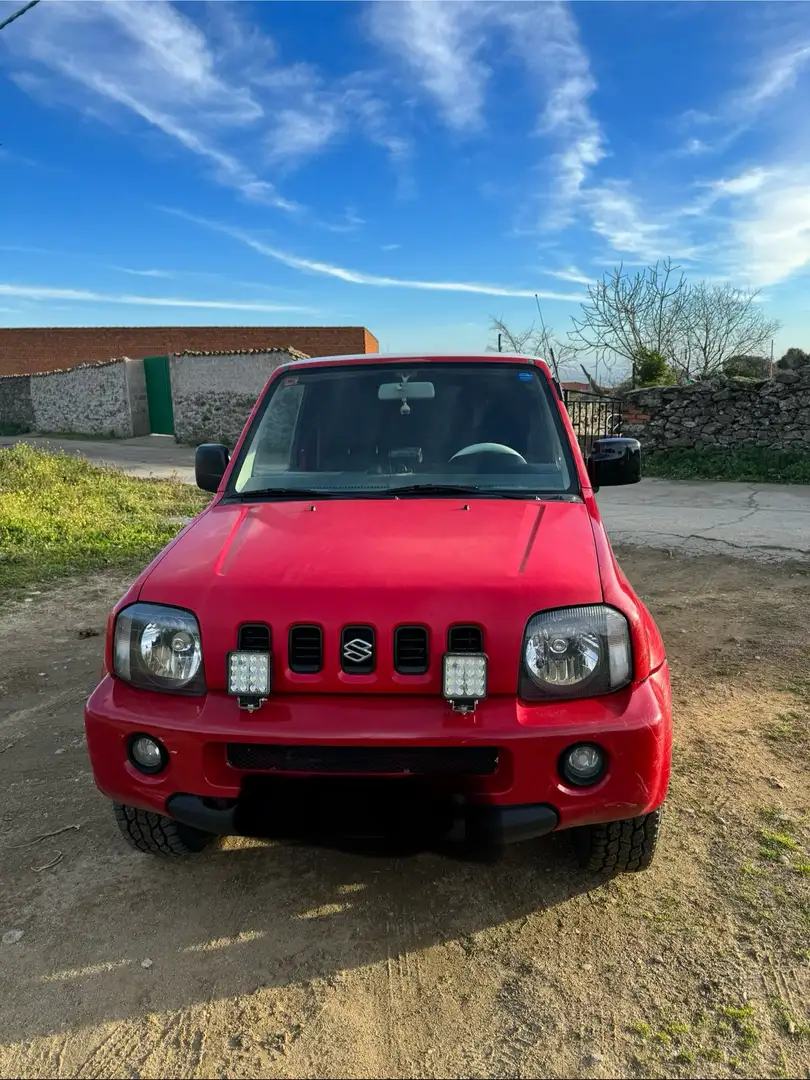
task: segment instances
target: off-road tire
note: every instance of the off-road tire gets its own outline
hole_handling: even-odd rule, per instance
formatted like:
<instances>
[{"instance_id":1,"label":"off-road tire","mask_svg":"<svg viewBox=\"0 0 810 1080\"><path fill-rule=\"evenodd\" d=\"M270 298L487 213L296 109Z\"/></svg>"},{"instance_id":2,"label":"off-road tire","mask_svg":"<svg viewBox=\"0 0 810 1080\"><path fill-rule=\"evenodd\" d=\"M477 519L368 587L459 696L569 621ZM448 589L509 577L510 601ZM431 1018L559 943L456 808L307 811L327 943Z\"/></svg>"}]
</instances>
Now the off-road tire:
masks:
<instances>
[{"instance_id":1,"label":"off-road tire","mask_svg":"<svg viewBox=\"0 0 810 1080\"><path fill-rule=\"evenodd\" d=\"M663 814L663 805L651 813L637 817L577 828L571 831L575 852L581 868L588 872L610 875L626 872L639 872L648 868L653 860L660 831Z\"/></svg>"},{"instance_id":2,"label":"off-road tire","mask_svg":"<svg viewBox=\"0 0 810 1080\"><path fill-rule=\"evenodd\" d=\"M176 821L159 813L147 811L123 804L114 804L115 819L121 832L132 847L141 852L171 857L188 855L200 852L214 839L214 835Z\"/></svg>"}]
</instances>

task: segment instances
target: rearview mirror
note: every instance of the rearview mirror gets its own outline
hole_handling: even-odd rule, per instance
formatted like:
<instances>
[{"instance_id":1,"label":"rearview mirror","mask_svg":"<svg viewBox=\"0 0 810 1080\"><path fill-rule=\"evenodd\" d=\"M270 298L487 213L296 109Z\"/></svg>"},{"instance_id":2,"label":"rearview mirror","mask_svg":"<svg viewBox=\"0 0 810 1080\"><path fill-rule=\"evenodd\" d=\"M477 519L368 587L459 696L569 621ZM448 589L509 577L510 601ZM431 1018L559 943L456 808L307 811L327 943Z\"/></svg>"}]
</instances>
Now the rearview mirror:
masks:
<instances>
[{"instance_id":1,"label":"rearview mirror","mask_svg":"<svg viewBox=\"0 0 810 1080\"><path fill-rule=\"evenodd\" d=\"M596 440L588 458L587 467L592 486L595 492L604 486L615 486L636 483L641 480L641 446L639 441L632 438L609 437Z\"/></svg>"},{"instance_id":2,"label":"rearview mirror","mask_svg":"<svg viewBox=\"0 0 810 1080\"><path fill-rule=\"evenodd\" d=\"M227 468L229 461L229 451L225 445L211 443L198 446L195 455L195 477L197 486L206 492L216 492Z\"/></svg>"},{"instance_id":3,"label":"rearview mirror","mask_svg":"<svg viewBox=\"0 0 810 1080\"><path fill-rule=\"evenodd\" d=\"M385 401L422 400L433 399L435 395L435 388L433 383L428 381L418 382L405 381L380 384L378 392L378 400Z\"/></svg>"}]
</instances>

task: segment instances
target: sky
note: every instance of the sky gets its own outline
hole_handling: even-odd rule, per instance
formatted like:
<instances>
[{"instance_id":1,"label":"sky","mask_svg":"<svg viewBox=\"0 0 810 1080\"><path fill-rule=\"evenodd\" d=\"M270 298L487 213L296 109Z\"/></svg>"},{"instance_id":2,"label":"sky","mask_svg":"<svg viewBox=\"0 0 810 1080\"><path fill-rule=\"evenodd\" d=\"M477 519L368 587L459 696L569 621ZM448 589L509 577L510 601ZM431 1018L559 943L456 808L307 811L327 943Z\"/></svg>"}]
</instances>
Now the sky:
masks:
<instances>
[{"instance_id":1,"label":"sky","mask_svg":"<svg viewBox=\"0 0 810 1080\"><path fill-rule=\"evenodd\" d=\"M546 324L564 337L590 283L619 263L631 270L670 256L689 276L759 290L769 316L783 322L774 350L810 343L810 3L513 3L509 0L354 3L171 3L166 0L44 0L0 33L0 325L366 325L387 351L479 351L491 343L490 316L521 330L537 318L535 293ZM0 0L0 22L23 2Z\"/></svg>"}]
</instances>

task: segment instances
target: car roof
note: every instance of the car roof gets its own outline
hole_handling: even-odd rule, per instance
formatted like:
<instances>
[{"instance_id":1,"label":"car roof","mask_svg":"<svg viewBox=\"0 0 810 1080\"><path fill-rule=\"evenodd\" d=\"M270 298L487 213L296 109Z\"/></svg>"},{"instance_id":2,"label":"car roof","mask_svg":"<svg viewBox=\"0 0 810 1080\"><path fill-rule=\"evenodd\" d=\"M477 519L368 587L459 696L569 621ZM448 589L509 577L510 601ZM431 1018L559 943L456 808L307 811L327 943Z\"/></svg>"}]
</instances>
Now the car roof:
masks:
<instances>
[{"instance_id":1,"label":"car roof","mask_svg":"<svg viewBox=\"0 0 810 1080\"><path fill-rule=\"evenodd\" d=\"M388 364L393 365L405 361L409 363L418 362L424 364L447 362L494 363L520 363L539 367L549 374L549 369L545 360L540 357L516 353L367 353L317 357L291 361L283 365L280 369L297 368L317 364L336 365L366 363Z\"/></svg>"}]
</instances>

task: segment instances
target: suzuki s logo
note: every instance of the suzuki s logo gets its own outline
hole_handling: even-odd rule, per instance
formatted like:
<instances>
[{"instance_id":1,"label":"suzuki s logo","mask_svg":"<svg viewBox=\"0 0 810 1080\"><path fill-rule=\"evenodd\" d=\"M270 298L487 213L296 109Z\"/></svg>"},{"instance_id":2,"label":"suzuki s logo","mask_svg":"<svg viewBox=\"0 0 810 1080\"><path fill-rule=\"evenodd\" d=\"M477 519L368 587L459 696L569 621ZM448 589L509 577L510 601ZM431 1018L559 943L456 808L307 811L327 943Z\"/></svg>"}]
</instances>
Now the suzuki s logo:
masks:
<instances>
[{"instance_id":1,"label":"suzuki s logo","mask_svg":"<svg viewBox=\"0 0 810 1080\"><path fill-rule=\"evenodd\" d=\"M373 645L369 642L360 638L354 638L343 645L343 655L346 660L358 664L369 661L373 654Z\"/></svg>"}]
</instances>

